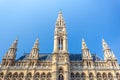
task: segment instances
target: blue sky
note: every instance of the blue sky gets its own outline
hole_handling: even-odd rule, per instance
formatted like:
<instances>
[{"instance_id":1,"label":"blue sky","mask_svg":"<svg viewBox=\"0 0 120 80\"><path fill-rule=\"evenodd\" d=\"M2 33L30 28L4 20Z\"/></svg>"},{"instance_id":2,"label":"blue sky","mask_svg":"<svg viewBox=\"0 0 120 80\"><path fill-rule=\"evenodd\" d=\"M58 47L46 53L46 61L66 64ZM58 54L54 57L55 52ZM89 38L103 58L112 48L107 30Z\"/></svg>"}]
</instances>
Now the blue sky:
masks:
<instances>
[{"instance_id":1,"label":"blue sky","mask_svg":"<svg viewBox=\"0 0 120 80\"><path fill-rule=\"evenodd\" d=\"M59 10L62 9L63 15L67 26L68 40L69 52L71 53L75 53L80 54L81 52L81 39L84 38L91 52L91 53L95 53L101 58L103 58L103 54L101 41L102 37L104 38L114 52L118 59L120 64L120 12L120 0L0 0L0 63L2 60L2 58L5 54L9 48L12 43L16 38L18 35L19 41L17 54L17 58L21 56L25 53L29 53L37 37L39 38L40 44L40 53L52 53L53 47L53 41L55 24L58 14Z\"/></svg>"}]
</instances>

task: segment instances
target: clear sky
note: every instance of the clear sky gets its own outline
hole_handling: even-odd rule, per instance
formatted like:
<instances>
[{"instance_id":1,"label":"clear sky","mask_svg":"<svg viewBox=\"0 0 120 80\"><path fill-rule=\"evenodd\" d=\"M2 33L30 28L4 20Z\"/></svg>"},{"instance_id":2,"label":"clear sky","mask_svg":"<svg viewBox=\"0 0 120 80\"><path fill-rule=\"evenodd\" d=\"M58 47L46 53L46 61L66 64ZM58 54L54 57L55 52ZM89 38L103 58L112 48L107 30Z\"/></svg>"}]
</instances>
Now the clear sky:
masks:
<instances>
[{"instance_id":1,"label":"clear sky","mask_svg":"<svg viewBox=\"0 0 120 80\"><path fill-rule=\"evenodd\" d=\"M54 32L55 24L58 14L59 10L62 9L62 11L67 27L68 38L68 42L69 52L72 53L80 54L81 52L81 39L84 38L91 52L92 53L96 53L102 60L103 58L103 53L101 41L102 37L103 37L114 52L118 59L120 64L120 0L0 0L0 63L2 59L2 58L5 54L11 45L12 43L16 38L18 35L19 41L17 54L17 58L21 56L25 53L29 53L33 46L34 42L38 36L40 43L40 53L52 53L53 48L53 44Z\"/></svg>"}]
</instances>

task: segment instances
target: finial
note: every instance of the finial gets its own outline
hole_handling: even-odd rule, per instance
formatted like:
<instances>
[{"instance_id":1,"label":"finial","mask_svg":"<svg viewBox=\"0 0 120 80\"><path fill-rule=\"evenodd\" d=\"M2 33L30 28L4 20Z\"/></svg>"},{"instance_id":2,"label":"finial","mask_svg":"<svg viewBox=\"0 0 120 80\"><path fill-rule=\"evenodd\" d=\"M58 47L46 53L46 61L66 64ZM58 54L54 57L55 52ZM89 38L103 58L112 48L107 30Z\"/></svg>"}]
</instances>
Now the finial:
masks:
<instances>
[{"instance_id":1,"label":"finial","mask_svg":"<svg viewBox=\"0 0 120 80\"><path fill-rule=\"evenodd\" d=\"M58 16L56 23L56 27L65 27L65 23L62 13L62 11L60 9Z\"/></svg>"},{"instance_id":2,"label":"finial","mask_svg":"<svg viewBox=\"0 0 120 80\"><path fill-rule=\"evenodd\" d=\"M10 48L17 48L18 40L18 38L16 38L16 39L13 43Z\"/></svg>"},{"instance_id":3,"label":"finial","mask_svg":"<svg viewBox=\"0 0 120 80\"><path fill-rule=\"evenodd\" d=\"M17 44L18 42L18 36L17 36L15 41L13 42Z\"/></svg>"},{"instance_id":4,"label":"finial","mask_svg":"<svg viewBox=\"0 0 120 80\"><path fill-rule=\"evenodd\" d=\"M105 42L104 38L102 36L102 42Z\"/></svg>"},{"instance_id":5,"label":"finial","mask_svg":"<svg viewBox=\"0 0 120 80\"><path fill-rule=\"evenodd\" d=\"M16 40L18 40L18 36L17 35Z\"/></svg>"},{"instance_id":6,"label":"finial","mask_svg":"<svg viewBox=\"0 0 120 80\"><path fill-rule=\"evenodd\" d=\"M87 49L87 45L86 44L84 38L82 38L82 49Z\"/></svg>"},{"instance_id":7,"label":"finial","mask_svg":"<svg viewBox=\"0 0 120 80\"><path fill-rule=\"evenodd\" d=\"M104 39L102 37L102 41L103 49L110 49L108 45Z\"/></svg>"},{"instance_id":8,"label":"finial","mask_svg":"<svg viewBox=\"0 0 120 80\"><path fill-rule=\"evenodd\" d=\"M62 9L60 9L59 14L62 14Z\"/></svg>"},{"instance_id":9,"label":"finial","mask_svg":"<svg viewBox=\"0 0 120 80\"><path fill-rule=\"evenodd\" d=\"M33 48L38 48L39 43L39 39L37 37L36 40L34 44Z\"/></svg>"},{"instance_id":10,"label":"finial","mask_svg":"<svg viewBox=\"0 0 120 80\"><path fill-rule=\"evenodd\" d=\"M39 38L37 36L36 41L39 41Z\"/></svg>"},{"instance_id":11,"label":"finial","mask_svg":"<svg viewBox=\"0 0 120 80\"><path fill-rule=\"evenodd\" d=\"M82 38L82 42L85 42L84 38Z\"/></svg>"},{"instance_id":12,"label":"finial","mask_svg":"<svg viewBox=\"0 0 120 80\"><path fill-rule=\"evenodd\" d=\"M37 37L34 45L39 44L39 39Z\"/></svg>"}]
</instances>

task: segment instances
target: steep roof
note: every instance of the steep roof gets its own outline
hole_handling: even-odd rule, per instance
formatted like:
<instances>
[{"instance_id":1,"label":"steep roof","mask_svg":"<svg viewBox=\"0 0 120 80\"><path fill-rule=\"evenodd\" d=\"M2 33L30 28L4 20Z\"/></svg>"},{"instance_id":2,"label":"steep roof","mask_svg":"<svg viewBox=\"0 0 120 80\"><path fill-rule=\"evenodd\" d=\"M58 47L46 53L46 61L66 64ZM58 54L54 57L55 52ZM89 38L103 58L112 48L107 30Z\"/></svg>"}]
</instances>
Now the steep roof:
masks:
<instances>
[{"instance_id":1,"label":"steep roof","mask_svg":"<svg viewBox=\"0 0 120 80\"><path fill-rule=\"evenodd\" d=\"M40 54L39 56L39 60L42 61L52 61L52 54ZM70 61L82 61L82 54L69 54ZM24 54L24 55L17 59L17 61L22 60L27 60L29 54ZM100 59L96 54L92 54L93 60L94 61L100 61Z\"/></svg>"}]
</instances>

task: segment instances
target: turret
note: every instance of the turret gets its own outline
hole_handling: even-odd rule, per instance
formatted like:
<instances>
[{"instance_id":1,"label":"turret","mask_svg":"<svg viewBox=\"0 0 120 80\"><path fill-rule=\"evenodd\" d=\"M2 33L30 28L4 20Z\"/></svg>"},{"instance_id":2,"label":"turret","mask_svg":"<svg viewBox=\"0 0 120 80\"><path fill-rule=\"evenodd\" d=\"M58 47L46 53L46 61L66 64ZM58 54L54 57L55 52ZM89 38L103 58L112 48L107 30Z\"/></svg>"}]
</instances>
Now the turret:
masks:
<instances>
[{"instance_id":1,"label":"turret","mask_svg":"<svg viewBox=\"0 0 120 80\"><path fill-rule=\"evenodd\" d=\"M38 59L39 57L39 40L37 38L32 49L29 55L29 59Z\"/></svg>"},{"instance_id":2,"label":"turret","mask_svg":"<svg viewBox=\"0 0 120 80\"><path fill-rule=\"evenodd\" d=\"M9 49L6 53L5 56L4 55L2 62L3 60L2 64L5 66L9 65L13 65L15 60L17 48L18 40L17 38L13 43Z\"/></svg>"},{"instance_id":3,"label":"turret","mask_svg":"<svg viewBox=\"0 0 120 80\"><path fill-rule=\"evenodd\" d=\"M13 59L14 60L16 56L16 54L15 54L17 50L18 39L16 39L11 46L4 57L4 59Z\"/></svg>"},{"instance_id":4,"label":"turret","mask_svg":"<svg viewBox=\"0 0 120 80\"><path fill-rule=\"evenodd\" d=\"M84 39L82 39L82 59L92 59L91 53L90 52L86 44Z\"/></svg>"},{"instance_id":5,"label":"turret","mask_svg":"<svg viewBox=\"0 0 120 80\"><path fill-rule=\"evenodd\" d=\"M106 40L102 39L102 43L104 55L104 60L109 60L116 59L115 55L114 55L113 51L111 51L110 47L108 45L105 41Z\"/></svg>"}]
</instances>

